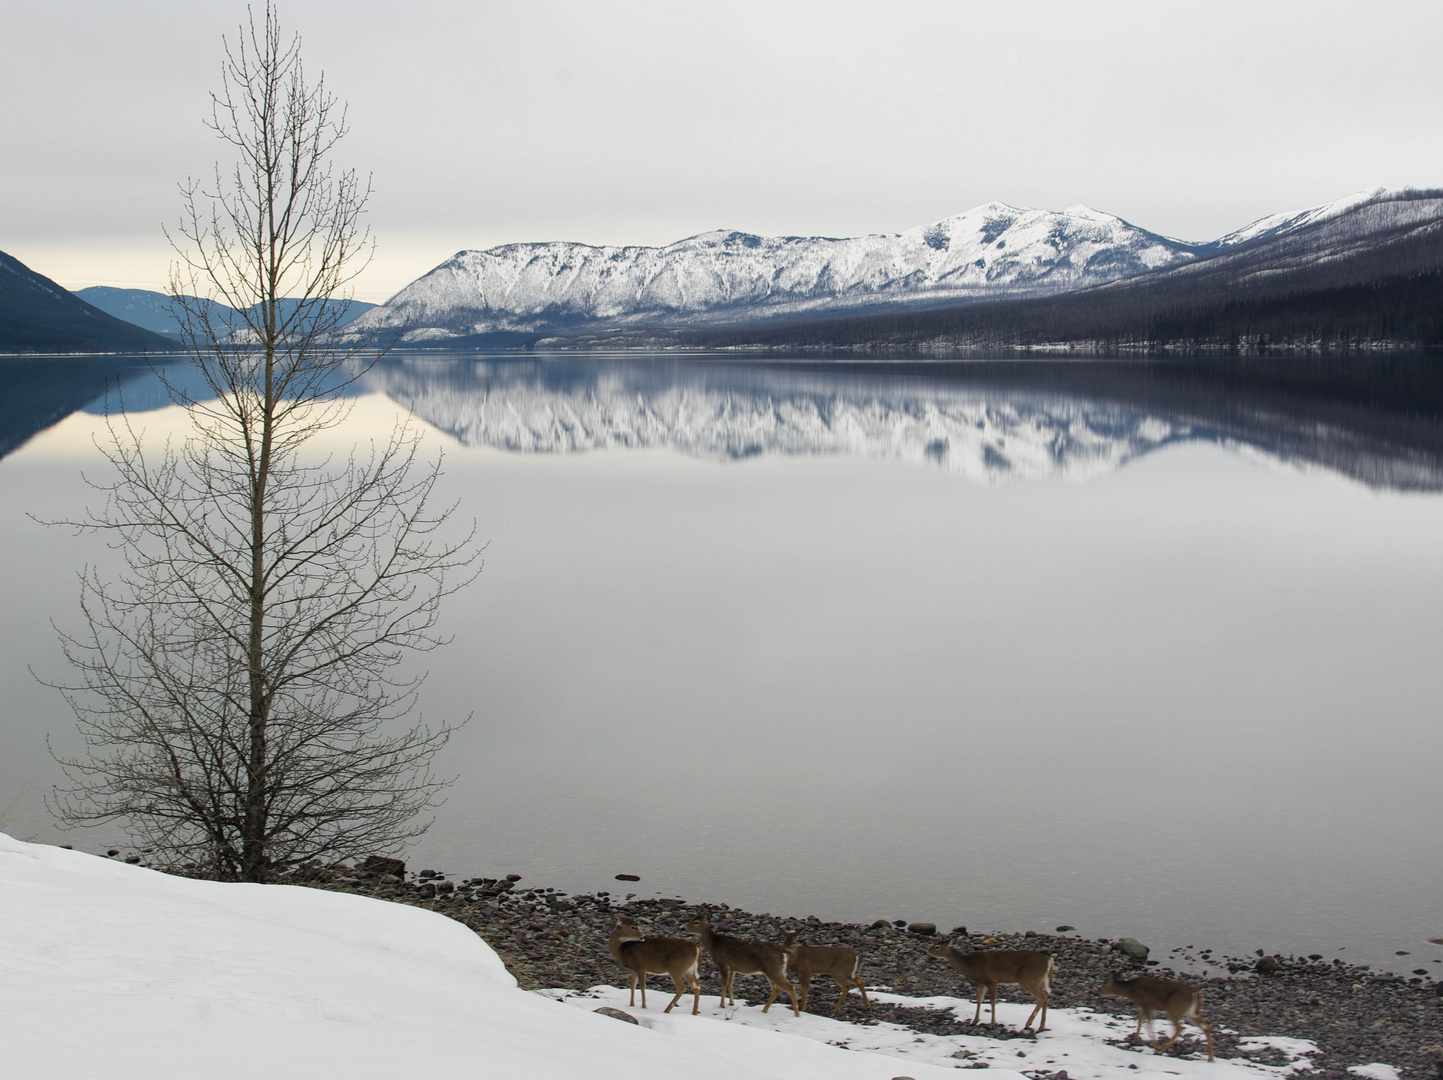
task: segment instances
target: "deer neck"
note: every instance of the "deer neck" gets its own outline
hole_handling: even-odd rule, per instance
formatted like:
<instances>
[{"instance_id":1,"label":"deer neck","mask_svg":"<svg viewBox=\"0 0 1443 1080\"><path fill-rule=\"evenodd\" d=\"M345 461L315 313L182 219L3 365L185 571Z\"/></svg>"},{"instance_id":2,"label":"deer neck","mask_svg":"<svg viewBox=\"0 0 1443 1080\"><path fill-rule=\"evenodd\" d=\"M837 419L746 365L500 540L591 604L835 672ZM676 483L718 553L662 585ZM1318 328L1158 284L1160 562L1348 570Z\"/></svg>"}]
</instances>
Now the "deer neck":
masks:
<instances>
[{"instance_id":1,"label":"deer neck","mask_svg":"<svg viewBox=\"0 0 1443 1080\"><path fill-rule=\"evenodd\" d=\"M625 943L636 939L622 937L618 931L613 931L607 943L608 950L613 957L619 964L622 963L622 950Z\"/></svg>"}]
</instances>

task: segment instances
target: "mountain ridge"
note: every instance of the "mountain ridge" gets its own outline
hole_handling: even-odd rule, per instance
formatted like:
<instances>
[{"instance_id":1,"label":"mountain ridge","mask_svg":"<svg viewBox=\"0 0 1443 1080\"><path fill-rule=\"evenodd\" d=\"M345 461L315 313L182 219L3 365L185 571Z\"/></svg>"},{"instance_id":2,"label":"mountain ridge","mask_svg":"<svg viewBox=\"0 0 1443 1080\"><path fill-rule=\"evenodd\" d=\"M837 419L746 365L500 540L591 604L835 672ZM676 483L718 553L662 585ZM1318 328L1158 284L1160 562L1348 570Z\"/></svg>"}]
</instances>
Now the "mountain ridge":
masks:
<instances>
[{"instance_id":1,"label":"mountain ridge","mask_svg":"<svg viewBox=\"0 0 1443 1080\"><path fill-rule=\"evenodd\" d=\"M141 327L115 317L75 296L50 279L26 266L13 256L0 251L0 353L13 354L53 353L91 353L150 350L169 351L175 348L175 343Z\"/></svg>"},{"instance_id":2,"label":"mountain ridge","mask_svg":"<svg viewBox=\"0 0 1443 1080\"><path fill-rule=\"evenodd\" d=\"M565 242L502 245L484 250L462 250L355 322L357 330L401 330L401 343L419 343L486 332L547 330L607 321L620 325L664 325L737 320L754 314L795 315L847 307L1053 293L1108 281L1194 258L1201 247L1148 232L1112 215L1079 206L1063 211L1030 210L992 201L961 214L899 232L844 238L783 236L765 237L736 230L712 230L662 246L599 246Z\"/></svg>"},{"instance_id":3,"label":"mountain ridge","mask_svg":"<svg viewBox=\"0 0 1443 1080\"><path fill-rule=\"evenodd\" d=\"M1443 219L1421 189L1373 188L1312 208L1269 215L1212 241L1199 243L1164 236L1080 204L1061 211L1020 208L997 200L923 226L850 238L763 236L735 230L709 230L664 246L602 246L565 242L513 243L482 250L464 249L352 323L356 330L390 333L398 345L438 345L475 339L508 348L507 335L578 336L789 322L1059 297L1187 270L1270 245L1279 252L1291 236L1330 227L1355 227L1363 244L1401 223L1411 210L1427 221Z\"/></svg>"},{"instance_id":4,"label":"mountain ridge","mask_svg":"<svg viewBox=\"0 0 1443 1080\"><path fill-rule=\"evenodd\" d=\"M91 305L116 317L178 341L180 337L179 323L172 312L170 295L152 290L98 286L77 289L73 294ZM342 308L340 326L376 305L365 302L347 299L327 301ZM244 321L238 310L217 302L211 302L211 307L219 324L239 327ZM283 313L293 309L294 300L282 300ZM187 297L191 302L200 303L199 298Z\"/></svg>"}]
</instances>

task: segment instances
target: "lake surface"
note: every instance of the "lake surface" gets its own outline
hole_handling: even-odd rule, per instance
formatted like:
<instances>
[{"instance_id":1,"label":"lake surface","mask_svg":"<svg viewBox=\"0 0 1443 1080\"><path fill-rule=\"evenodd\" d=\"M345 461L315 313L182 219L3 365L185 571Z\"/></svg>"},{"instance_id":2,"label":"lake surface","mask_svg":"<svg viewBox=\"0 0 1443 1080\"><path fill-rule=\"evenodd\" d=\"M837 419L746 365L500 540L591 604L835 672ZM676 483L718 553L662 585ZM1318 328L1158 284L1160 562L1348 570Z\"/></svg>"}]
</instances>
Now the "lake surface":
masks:
<instances>
[{"instance_id":1,"label":"lake surface","mask_svg":"<svg viewBox=\"0 0 1443 1080\"><path fill-rule=\"evenodd\" d=\"M464 876L521 873L528 884L672 895L821 918L921 920L1002 931L1074 924L1084 936L1135 935L1161 955L1177 945L1324 954L1401 970L1441 968L1443 925L1443 366L1411 360L1221 364L1066 363L876 364L605 357L505 359L421 354L392 358L369 374L343 438L366 438L409 407L446 451L445 489L488 542L484 575L445 610L452 646L428 658L427 717L470 720L438 764L459 779L411 862ZM11 572L4 584L0 796L11 833L60 842L40 800L56 778L43 740L74 746L65 705L31 676L64 674L49 622L76 624L76 568L109 557L96 540L38 526L25 516L73 514L87 499L80 471L102 472L91 438L110 361L12 362L0 435L0 546ZM174 426L146 371L127 374L125 399L157 434ZM76 841L90 849L120 840L112 829Z\"/></svg>"}]
</instances>

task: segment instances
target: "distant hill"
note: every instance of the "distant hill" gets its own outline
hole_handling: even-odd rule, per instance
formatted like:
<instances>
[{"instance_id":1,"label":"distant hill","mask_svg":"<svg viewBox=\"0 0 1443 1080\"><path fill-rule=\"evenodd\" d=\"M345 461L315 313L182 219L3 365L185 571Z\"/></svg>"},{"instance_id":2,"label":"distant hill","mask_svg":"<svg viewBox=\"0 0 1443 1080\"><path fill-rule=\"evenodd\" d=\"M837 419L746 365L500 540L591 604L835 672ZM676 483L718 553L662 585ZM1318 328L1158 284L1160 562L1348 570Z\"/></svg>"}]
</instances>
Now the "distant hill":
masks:
<instances>
[{"instance_id":1,"label":"distant hill","mask_svg":"<svg viewBox=\"0 0 1443 1080\"><path fill-rule=\"evenodd\" d=\"M89 304L116 317L178 340L179 327L171 311L171 302L168 295L150 290L95 286L77 290L74 294ZM354 300L334 300L327 305L342 311L341 326L376 305ZM219 321L226 325L235 326L243 321L235 309L216 303L214 309ZM295 300L283 300L282 305L283 314L293 310Z\"/></svg>"},{"instance_id":2,"label":"distant hill","mask_svg":"<svg viewBox=\"0 0 1443 1080\"><path fill-rule=\"evenodd\" d=\"M0 353L82 353L168 351L176 349L175 341L109 314L67 291L53 281L35 272L8 254L0 252Z\"/></svg>"}]
</instances>

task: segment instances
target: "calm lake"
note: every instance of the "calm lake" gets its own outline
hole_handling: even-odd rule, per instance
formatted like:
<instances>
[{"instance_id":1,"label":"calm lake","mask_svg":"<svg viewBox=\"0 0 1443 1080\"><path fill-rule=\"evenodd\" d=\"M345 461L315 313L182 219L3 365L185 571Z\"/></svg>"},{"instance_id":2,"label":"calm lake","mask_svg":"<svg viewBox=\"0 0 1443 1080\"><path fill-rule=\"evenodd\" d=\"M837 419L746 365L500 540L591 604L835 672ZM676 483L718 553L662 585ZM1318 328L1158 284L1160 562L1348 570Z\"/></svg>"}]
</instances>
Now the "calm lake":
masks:
<instances>
[{"instance_id":1,"label":"calm lake","mask_svg":"<svg viewBox=\"0 0 1443 1080\"><path fill-rule=\"evenodd\" d=\"M1443 962L1443 832L1443 363L1401 360L1229 364L1053 363L882 364L592 357L514 359L418 354L392 357L368 374L343 440L368 439L409 407L445 455L445 490L488 542L484 575L445 610L452 646L427 658L426 716L469 721L438 765L459 779L410 863L464 876L521 873L528 884L701 899L824 919L902 918L1001 931L1074 924L1085 937L1135 935L1162 957L1176 945L1323 954L1405 971ZM94 849L123 840L114 830L75 840L53 830L42 801L57 775L45 748L76 743L66 705L34 678L64 676L51 623L77 625L77 568L111 558L99 540L39 526L28 517L76 514L105 467L91 443L105 381L121 361L0 361L0 550L7 566L0 631L0 806L10 833ZM129 372L125 400L157 435L176 428L147 371Z\"/></svg>"}]
</instances>

